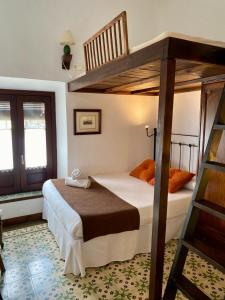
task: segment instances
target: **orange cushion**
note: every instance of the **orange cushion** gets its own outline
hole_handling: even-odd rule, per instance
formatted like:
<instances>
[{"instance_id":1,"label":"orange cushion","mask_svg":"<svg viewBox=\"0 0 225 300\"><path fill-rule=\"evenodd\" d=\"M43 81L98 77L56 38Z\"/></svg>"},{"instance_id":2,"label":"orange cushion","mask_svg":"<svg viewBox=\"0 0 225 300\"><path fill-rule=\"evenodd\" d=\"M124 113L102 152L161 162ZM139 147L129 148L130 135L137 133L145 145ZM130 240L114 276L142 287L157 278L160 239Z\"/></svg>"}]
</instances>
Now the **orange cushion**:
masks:
<instances>
[{"instance_id":1,"label":"orange cushion","mask_svg":"<svg viewBox=\"0 0 225 300\"><path fill-rule=\"evenodd\" d=\"M172 178L176 172L177 173L181 171L181 170L173 168L170 168L169 171L169 178Z\"/></svg>"},{"instance_id":2,"label":"orange cushion","mask_svg":"<svg viewBox=\"0 0 225 300\"><path fill-rule=\"evenodd\" d=\"M139 180L140 179L147 182L155 176L155 168L154 164L153 164L149 166L149 168L142 171L141 172L139 176Z\"/></svg>"},{"instance_id":3,"label":"orange cushion","mask_svg":"<svg viewBox=\"0 0 225 300\"><path fill-rule=\"evenodd\" d=\"M133 170L130 173L131 176L135 177L144 181L149 181L150 179L154 177L155 171L155 164L154 160L148 159L144 161Z\"/></svg>"},{"instance_id":4,"label":"orange cushion","mask_svg":"<svg viewBox=\"0 0 225 300\"><path fill-rule=\"evenodd\" d=\"M171 168L169 170L169 179L173 177L172 176L176 173L181 171L179 169ZM154 185L155 183L155 178L152 178L149 182L149 184Z\"/></svg>"},{"instance_id":5,"label":"orange cushion","mask_svg":"<svg viewBox=\"0 0 225 300\"><path fill-rule=\"evenodd\" d=\"M174 193L178 191L179 190L195 176L195 174L185 171L171 168L170 170L169 177L169 182L168 189L169 193ZM154 178L148 182L152 185L156 184L155 183L155 178Z\"/></svg>"},{"instance_id":6,"label":"orange cushion","mask_svg":"<svg viewBox=\"0 0 225 300\"><path fill-rule=\"evenodd\" d=\"M192 173L185 171L181 170L178 172L174 173L174 174L169 180L169 185L168 189L169 193L174 193L179 190L196 175Z\"/></svg>"}]
</instances>

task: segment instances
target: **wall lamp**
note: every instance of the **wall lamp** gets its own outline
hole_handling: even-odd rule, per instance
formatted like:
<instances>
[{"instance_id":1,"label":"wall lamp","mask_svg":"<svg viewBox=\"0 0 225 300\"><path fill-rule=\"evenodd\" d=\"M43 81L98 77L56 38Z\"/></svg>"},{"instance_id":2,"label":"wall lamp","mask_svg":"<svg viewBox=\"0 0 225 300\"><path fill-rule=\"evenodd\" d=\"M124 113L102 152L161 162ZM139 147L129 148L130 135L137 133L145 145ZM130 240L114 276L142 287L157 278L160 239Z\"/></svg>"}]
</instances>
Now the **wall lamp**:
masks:
<instances>
[{"instance_id":1,"label":"wall lamp","mask_svg":"<svg viewBox=\"0 0 225 300\"><path fill-rule=\"evenodd\" d=\"M66 30L68 31L65 31L60 40L60 44L63 45L64 45L64 53L62 57L62 69L66 69L68 70L70 69L70 65L72 58L71 50L70 46L75 44L73 36L70 30Z\"/></svg>"},{"instance_id":2,"label":"wall lamp","mask_svg":"<svg viewBox=\"0 0 225 300\"><path fill-rule=\"evenodd\" d=\"M149 129L149 125L145 125L145 128L147 137L151 138L152 136L154 140L153 142L154 148L153 152L154 154L154 161L156 158L156 144L157 132L157 128L153 128L153 133L148 132L150 131Z\"/></svg>"},{"instance_id":3,"label":"wall lamp","mask_svg":"<svg viewBox=\"0 0 225 300\"><path fill-rule=\"evenodd\" d=\"M149 129L149 125L145 125L146 133L147 137L150 137L158 135L157 134L157 129L155 128L153 129L153 133L148 132L151 131Z\"/></svg>"}]
</instances>

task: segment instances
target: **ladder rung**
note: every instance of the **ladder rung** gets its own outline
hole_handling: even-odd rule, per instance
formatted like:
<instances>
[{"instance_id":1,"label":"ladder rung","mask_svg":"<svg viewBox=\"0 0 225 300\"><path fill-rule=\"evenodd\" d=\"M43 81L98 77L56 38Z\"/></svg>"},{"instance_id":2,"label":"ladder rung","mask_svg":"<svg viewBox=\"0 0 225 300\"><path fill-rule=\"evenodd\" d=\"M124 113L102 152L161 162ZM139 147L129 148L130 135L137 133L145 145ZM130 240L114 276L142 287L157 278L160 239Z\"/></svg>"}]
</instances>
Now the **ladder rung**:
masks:
<instances>
[{"instance_id":1,"label":"ladder rung","mask_svg":"<svg viewBox=\"0 0 225 300\"><path fill-rule=\"evenodd\" d=\"M177 287L184 295L188 297L188 299L194 300L198 299L205 300L210 300L210 298L206 295L199 289L189 280L184 276L182 274L175 282L175 283Z\"/></svg>"},{"instance_id":2,"label":"ladder rung","mask_svg":"<svg viewBox=\"0 0 225 300\"><path fill-rule=\"evenodd\" d=\"M214 130L225 130L225 124L215 124L213 127Z\"/></svg>"},{"instance_id":3,"label":"ladder rung","mask_svg":"<svg viewBox=\"0 0 225 300\"><path fill-rule=\"evenodd\" d=\"M225 220L225 208L211 202L203 199L204 200L195 201L193 205L198 208L212 215L222 219Z\"/></svg>"},{"instance_id":4,"label":"ladder rung","mask_svg":"<svg viewBox=\"0 0 225 300\"><path fill-rule=\"evenodd\" d=\"M212 161L208 161L204 163L203 162L203 167L205 168L214 170L220 172L225 172L225 164Z\"/></svg>"},{"instance_id":5,"label":"ladder rung","mask_svg":"<svg viewBox=\"0 0 225 300\"><path fill-rule=\"evenodd\" d=\"M221 247L216 241L208 240L204 240L204 241L199 238L196 238L196 237L191 240L183 240L182 243L185 247L191 250L206 260L218 269L225 273L225 264L224 247Z\"/></svg>"},{"instance_id":6,"label":"ladder rung","mask_svg":"<svg viewBox=\"0 0 225 300\"><path fill-rule=\"evenodd\" d=\"M207 186L207 182L210 182L210 177L207 169L223 173L225 173L225 163L221 163L211 160L214 155L217 151L222 137L223 131L225 131L224 117L225 111L225 83L216 112L205 151L201 165L196 187L193 196L195 200L191 205L191 208L196 208L189 210L186 223L177 250L163 299L175 300L175 291L178 289L191 300L210 300L209 297L182 274L187 256L189 251L190 250L203 258L219 270L225 273L225 235L224 231L220 231L208 225L199 226L199 217L201 214L201 210L217 218L225 220L225 208L221 207L202 198L205 196L201 196L206 190ZM196 199L201 199L197 201Z\"/></svg>"}]
</instances>

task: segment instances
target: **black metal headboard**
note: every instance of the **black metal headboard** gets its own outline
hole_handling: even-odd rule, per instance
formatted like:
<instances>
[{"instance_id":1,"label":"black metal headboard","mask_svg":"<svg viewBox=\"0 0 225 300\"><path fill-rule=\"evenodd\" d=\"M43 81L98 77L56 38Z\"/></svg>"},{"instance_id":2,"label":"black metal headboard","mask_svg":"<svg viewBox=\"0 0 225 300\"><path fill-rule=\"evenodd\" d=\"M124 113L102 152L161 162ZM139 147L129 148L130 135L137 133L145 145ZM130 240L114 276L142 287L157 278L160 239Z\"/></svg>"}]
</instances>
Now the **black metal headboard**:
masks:
<instances>
[{"instance_id":1,"label":"black metal headboard","mask_svg":"<svg viewBox=\"0 0 225 300\"><path fill-rule=\"evenodd\" d=\"M191 165L193 157L193 149L195 148L199 148L199 135L188 134L176 133L172 133L172 138L173 140L173 136L185 137L192 138L197 138L197 144L195 143L189 143L173 141L172 139L171 143L170 160L170 165L173 160L173 147L179 147L178 156L178 168L181 169L181 162L183 150L184 148L189 149L189 155L188 168L190 172L191 170ZM156 145L157 133L157 129L155 128L153 129L153 133L149 134L149 129L150 128L146 127L146 132L148 137L153 137L153 151L154 161L156 157ZM196 171L197 173L198 167L198 158L197 160Z\"/></svg>"}]
</instances>

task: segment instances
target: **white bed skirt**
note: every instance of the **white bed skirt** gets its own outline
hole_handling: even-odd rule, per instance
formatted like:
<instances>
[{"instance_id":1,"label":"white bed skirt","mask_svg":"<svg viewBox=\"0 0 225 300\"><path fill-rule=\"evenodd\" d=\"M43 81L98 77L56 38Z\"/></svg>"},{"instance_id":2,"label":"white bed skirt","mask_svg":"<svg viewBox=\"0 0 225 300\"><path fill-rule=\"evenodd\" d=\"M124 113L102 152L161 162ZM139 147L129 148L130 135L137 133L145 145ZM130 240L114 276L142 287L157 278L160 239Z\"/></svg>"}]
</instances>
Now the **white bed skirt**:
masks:
<instances>
[{"instance_id":1,"label":"white bed skirt","mask_svg":"<svg viewBox=\"0 0 225 300\"><path fill-rule=\"evenodd\" d=\"M43 218L48 220L48 227L55 237L59 247L61 258L65 260L64 274L72 273L78 275L85 276L85 268L92 267L97 267L105 265L113 261L125 261L132 258L139 253L150 253L151 243L152 224L141 226L140 230L125 232L98 237L88 241L84 242L82 238L74 239L64 227L54 212L48 204L48 203L44 197L43 214ZM173 238L177 237L184 221L185 215L167 220L166 242Z\"/></svg>"}]
</instances>

